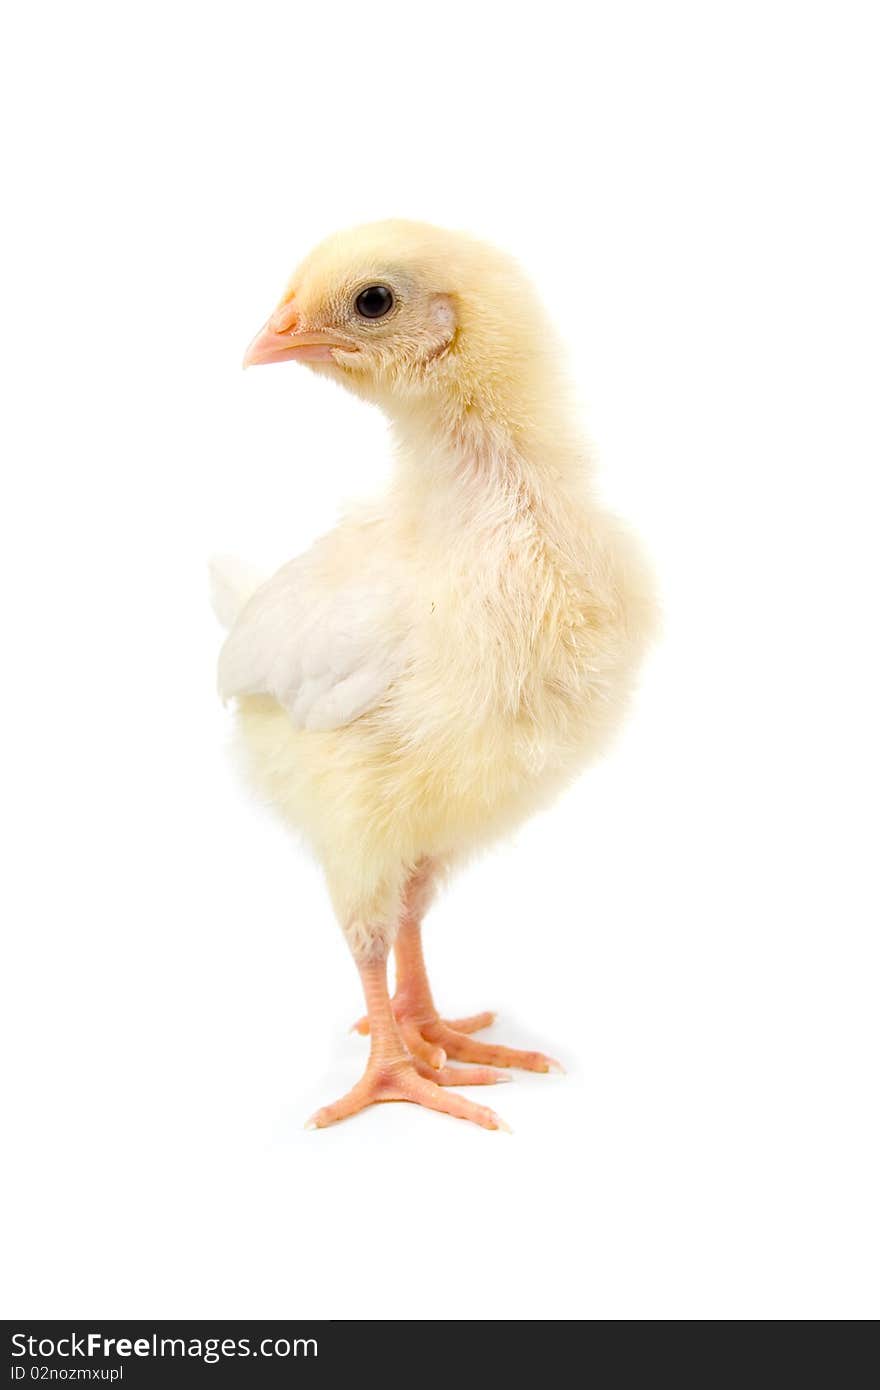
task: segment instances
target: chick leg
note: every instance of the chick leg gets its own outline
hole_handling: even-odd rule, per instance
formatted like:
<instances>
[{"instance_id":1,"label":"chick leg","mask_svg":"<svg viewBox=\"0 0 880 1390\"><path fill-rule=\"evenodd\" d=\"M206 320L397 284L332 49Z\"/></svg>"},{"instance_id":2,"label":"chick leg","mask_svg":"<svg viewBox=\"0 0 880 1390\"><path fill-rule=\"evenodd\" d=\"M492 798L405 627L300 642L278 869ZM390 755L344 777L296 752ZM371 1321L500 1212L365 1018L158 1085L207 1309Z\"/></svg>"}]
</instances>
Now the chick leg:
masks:
<instances>
[{"instance_id":1,"label":"chick leg","mask_svg":"<svg viewBox=\"0 0 880 1390\"><path fill-rule=\"evenodd\" d=\"M494 1111L443 1089L446 1084L487 1084L509 1078L487 1067L431 1070L424 1062L414 1058L407 1052L392 1012L387 986L387 959L383 956L360 962L359 967L367 1007L371 1040L370 1054L364 1075L354 1088L338 1101L317 1111L308 1122L307 1128L323 1128L342 1120L377 1102L407 1101L471 1121L485 1128L495 1130L508 1128Z\"/></svg>"},{"instance_id":2,"label":"chick leg","mask_svg":"<svg viewBox=\"0 0 880 1390\"><path fill-rule=\"evenodd\" d=\"M450 1071L445 1066L447 1059L504 1068L512 1067L540 1073L563 1070L558 1062L543 1053L516 1049L479 1041L468 1035L492 1025L495 1013L486 1012L455 1020L441 1018L434 1002L424 960L421 933L421 917L429 897L430 867L424 864L413 876L404 895L400 925L395 943L396 987L392 1009L403 1039L412 1055L426 1061L430 1066ZM354 1026L362 1035L371 1032L371 1021L367 1015Z\"/></svg>"}]
</instances>

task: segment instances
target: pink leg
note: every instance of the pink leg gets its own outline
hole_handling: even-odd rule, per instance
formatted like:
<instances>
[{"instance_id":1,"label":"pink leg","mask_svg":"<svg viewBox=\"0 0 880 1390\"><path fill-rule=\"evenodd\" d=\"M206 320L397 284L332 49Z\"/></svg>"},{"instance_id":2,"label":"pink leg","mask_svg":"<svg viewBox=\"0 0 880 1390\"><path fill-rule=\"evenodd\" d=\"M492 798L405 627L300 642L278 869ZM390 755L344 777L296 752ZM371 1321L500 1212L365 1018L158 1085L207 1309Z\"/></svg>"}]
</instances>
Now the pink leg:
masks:
<instances>
[{"instance_id":1,"label":"pink leg","mask_svg":"<svg viewBox=\"0 0 880 1390\"><path fill-rule=\"evenodd\" d=\"M395 944L397 984L392 1006L402 1038L411 1054L436 1069L445 1068L447 1059L505 1068L514 1067L535 1072L563 1070L558 1062L542 1053L515 1049L473 1039L470 1034L491 1025L495 1017L494 1013L486 1012L455 1020L444 1020L440 1016L433 1000L424 960L421 935L421 918L431 868L426 866L415 873L404 896L401 922ZM370 1032L370 1019L366 1015L354 1026L362 1035Z\"/></svg>"}]
</instances>

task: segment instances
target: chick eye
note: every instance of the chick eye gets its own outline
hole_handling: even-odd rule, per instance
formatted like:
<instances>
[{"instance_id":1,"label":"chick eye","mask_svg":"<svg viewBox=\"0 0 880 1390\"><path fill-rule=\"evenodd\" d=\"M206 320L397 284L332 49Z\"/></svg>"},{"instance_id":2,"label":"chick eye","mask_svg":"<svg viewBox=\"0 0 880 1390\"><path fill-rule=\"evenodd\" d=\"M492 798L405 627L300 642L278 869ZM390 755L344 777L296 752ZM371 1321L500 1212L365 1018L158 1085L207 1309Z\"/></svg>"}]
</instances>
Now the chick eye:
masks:
<instances>
[{"instance_id":1,"label":"chick eye","mask_svg":"<svg viewBox=\"0 0 880 1390\"><path fill-rule=\"evenodd\" d=\"M394 302L393 295L390 289L383 285L374 285L366 288L359 293L355 301L355 307L358 314L366 319L377 319L387 314L391 309Z\"/></svg>"}]
</instances>

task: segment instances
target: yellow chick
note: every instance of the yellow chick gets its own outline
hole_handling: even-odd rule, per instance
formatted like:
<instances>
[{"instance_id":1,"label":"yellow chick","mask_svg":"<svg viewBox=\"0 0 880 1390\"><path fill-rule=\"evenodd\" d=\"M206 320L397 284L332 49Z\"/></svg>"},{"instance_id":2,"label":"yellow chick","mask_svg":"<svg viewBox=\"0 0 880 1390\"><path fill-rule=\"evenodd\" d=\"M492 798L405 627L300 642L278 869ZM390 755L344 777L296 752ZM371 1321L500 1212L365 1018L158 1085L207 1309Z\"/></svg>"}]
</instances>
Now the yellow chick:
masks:
<instances>
[{"instance_id":1,"label":"yellow chick","mask_svg":"<svg viewBox=\"0 0 880 1390\"><path fill-rule=\"evenodd\" d=\"M653 623L652 583L634 540L590 496L588 456L571 417L559 346L531 286L511 258L467 236L412 222L386 221L333 236L311 253L293 276L283 300L249 348L244 365L299 360L382 408L392 426L395 462L393 481L383 500L349 514L335 530L254 590L246 575L221 561L215 573L218 612L231 627L218 663L220 692L237 700L239 730L253 778L287 822L306 836L324 869L333 905L361 976L372 1046L364 1076L344 1098L316 1112L309 1124L323 1128L379 1101L409 1101L494 1129L506 1127L495 1112L447 1089L508 1079L503 1067L550 1071L552 1058L478 1041L471 1035L493 1021L490 1013L449 1022L438 1016L422 956L421 923L438 880L474 850L498 838L545 803L606 744L620 719ZM395 949L397 993L389 999L386 960Z\"/></svg>"}]
</instances>

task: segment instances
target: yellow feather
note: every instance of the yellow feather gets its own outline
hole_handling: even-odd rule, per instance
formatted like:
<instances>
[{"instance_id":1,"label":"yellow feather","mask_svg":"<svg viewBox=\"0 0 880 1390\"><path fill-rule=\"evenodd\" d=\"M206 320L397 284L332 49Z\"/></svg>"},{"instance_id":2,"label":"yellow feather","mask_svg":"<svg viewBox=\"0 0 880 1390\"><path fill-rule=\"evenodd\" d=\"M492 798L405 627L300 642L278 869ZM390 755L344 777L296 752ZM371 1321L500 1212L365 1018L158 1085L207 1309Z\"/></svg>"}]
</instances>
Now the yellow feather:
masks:
<instances>
[{"instance_id":1,"label":"yellow feather","mask_svg":"<svg viewBox=\"0 0 880 1390\"><path fill-rule=\"evenodd\" d=\"M651 581L633 538L591 498L587 454L572 424L559 347L523 274L507 257L468 238L411 223L384 223L331 239L306 262L290 287L308 320L326 319L341 289L388 269L414 276L426 294L449 295L456 315L456 338L440 359L420 356L418 326L380 342L366 363L315 367L382 406L392 422L396 462L394 482L382 503L347 517L333 537L341 572L357 570L360 555L380 553L402 566L407 579L401 601L409 641L407 665L376 708L342 728L312 732L295 728L285 710L269 697L249 696L239 701L241 736L252 778L288 823L306 836L324 867L335 907L356 955L363 956L393 941L401 886L424 855L449 865L506 832L545 803L608 743L622 716L655 617Z\"/></svg>"}]
</instances>

